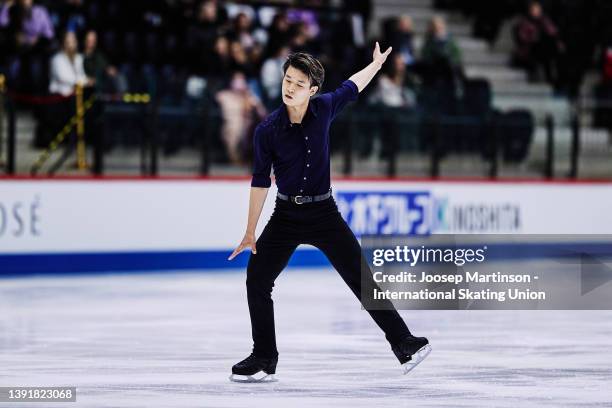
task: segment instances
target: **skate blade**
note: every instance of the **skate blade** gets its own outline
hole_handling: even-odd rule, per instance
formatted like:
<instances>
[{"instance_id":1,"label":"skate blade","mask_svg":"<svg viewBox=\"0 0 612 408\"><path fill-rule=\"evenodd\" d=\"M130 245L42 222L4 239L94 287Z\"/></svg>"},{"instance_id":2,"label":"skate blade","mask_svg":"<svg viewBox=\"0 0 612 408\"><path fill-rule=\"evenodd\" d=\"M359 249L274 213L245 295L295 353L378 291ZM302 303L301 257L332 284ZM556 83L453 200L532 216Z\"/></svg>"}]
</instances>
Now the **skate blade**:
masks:
<instances>
[{"instance_id":1,"label":"skate blade","mask_svg":"<svg viewBox=\"0 0 612 408\"><path fill-rule=\"evenodd\" d=\"M276 382L279 380L272 374L268 374L262 371L261 371L253 375L244 375L232 374L229 376L230 381L242 383L261 383Z\"/></svg>"},{"instance_id":2,"label":"skate blade","mask_svg":"<svg viewBox=\"0 0 612 408\"><path fill-rule=\"evenodd\" d=\"M411 360L403 364L402 363L403 371L404 376L413 369L427 357L430 353L432 349L430 345L426 344L414 354L411 356Z\"/></svg>"}]
</instances>

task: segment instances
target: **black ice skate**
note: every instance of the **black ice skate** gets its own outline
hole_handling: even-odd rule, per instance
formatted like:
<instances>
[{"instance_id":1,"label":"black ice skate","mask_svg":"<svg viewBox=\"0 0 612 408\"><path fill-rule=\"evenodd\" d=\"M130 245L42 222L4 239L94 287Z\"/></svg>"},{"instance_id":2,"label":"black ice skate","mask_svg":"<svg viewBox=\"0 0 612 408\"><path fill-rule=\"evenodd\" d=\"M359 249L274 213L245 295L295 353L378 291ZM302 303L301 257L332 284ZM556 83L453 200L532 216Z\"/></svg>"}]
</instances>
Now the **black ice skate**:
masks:
<instances>
[{"instance_id":1,"label":"black ice skate","mask_svg":"<svg viewBox=\"0 0 612 408\"><path fill-rule=\"evenodd\" d=\"M403 374L406 374L417 366L421 362L424 360L431 351L431 346L430 346L427 338L410 336L406 338L398 344L392 347L394 353L402 365L403 369Z\"/></svg>"},{"instance_id":2,"label":"black ice skate","mask_svg":"<svg viewBox=\"0 0 612 408\"><path fill-rule=\"evenodd\" d=\"M252 354L248 357L232 367L232 375L228 378L232 381L237 382L273 382L278 380L274 376L277 363L279 357L273 357L269 358L263 357L258 357Z\"/></svg>"}]
</instances>

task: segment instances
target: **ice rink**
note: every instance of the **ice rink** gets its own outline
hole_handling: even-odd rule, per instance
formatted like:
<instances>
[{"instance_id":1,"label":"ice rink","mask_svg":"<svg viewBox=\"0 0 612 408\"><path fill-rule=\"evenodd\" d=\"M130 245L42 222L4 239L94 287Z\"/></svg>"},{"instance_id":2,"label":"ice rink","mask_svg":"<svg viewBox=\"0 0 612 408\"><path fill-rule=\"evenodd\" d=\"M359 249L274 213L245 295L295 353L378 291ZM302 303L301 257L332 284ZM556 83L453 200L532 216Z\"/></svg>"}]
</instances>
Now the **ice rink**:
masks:
<instances>
[{"instance_id":1,"label":"ice rink","mask_svg":"<svg viewBox=\"0 0 612 408\"><path fill-rule=\"evenodd\" d=\"M228 381L231 366L248 355L252 347L246 299L245 271L156 273L0 279L0 386L77 386L77 403L0 403L0 406L37 407L289 407L307 406L362 407L473 407L612 407L612 311L401 311L413 334L428 337L433 349L429 357L407 376L401 375L401 368L380 331L333 269L309 270L286 269L277 280L274 293L279 361L276 374L280 382L264 384L239 384Z\"/></svg>"}]
</instances>

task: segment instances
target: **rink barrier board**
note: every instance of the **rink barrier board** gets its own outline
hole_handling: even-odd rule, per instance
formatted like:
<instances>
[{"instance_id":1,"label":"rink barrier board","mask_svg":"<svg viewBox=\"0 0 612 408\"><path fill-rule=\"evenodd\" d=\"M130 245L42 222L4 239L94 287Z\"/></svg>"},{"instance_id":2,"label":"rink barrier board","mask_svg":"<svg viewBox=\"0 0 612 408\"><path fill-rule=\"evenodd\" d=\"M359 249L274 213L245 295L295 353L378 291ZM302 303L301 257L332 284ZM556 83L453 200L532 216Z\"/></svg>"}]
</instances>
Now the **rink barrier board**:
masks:
<instances>
[{"instance_id":1,"label":"rink barrier board","mask_svg":"<svg viewBox=\"0 0 612 408\"><path fill-rule=\"evenodd\" d=\"M203 270L245 268L248 255L242 254L230 262L225 260L242 238L248 209L249 177L240 176L174 177L74 177L34 178L26 176L0 177L0 277L15 274L102 272L106 271ZM521 213L521 224L516 231L487 231L492 233L527 234L606 234L612 232L612 213L608 210L612 199L612 182L603 180L551 181L518 179L497 181L464 179L437 180L408 178L390 179L374 177L334 178L332 185L339 207L356 194L366 192L371 195L404 195L411 200L420 195L447 204L449 214L454 207L469 203L495 206L499 203L513 203ZM290 261L290 267L329 267L329 263L322 253L310 246L300 246ZM260 234L273 210L276 189L273 183L255 234ZM430 221L420 220L425 233L461 233L461 231L442 231ZM21 221L23 225L21 236L11 236Z\"/></svg>"}]
</instances>

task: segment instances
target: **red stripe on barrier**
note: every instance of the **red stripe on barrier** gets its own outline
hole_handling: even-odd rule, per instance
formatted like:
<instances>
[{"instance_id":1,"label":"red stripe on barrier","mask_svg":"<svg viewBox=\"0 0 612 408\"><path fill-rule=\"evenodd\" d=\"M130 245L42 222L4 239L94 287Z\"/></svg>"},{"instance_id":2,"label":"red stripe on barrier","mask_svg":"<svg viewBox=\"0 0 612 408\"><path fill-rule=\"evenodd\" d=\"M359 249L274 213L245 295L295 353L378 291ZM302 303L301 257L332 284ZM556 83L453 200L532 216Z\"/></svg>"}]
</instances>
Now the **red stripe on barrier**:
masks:
<instances>
[{"instance_id":1,"label":"red stripe on barrier","mask_svg":"<svg viewBox=\"0 0 612 408\"><path fill-rule=\"evenodd\" d=\"M38 104L42 105L59 103L68 100L74 96L74 94L67 96L57 94L49 95L32 95L20 94L9 91L7 94L10 98L16 101L28 103L33 104Z\"/></svg>"}]
</instances>

